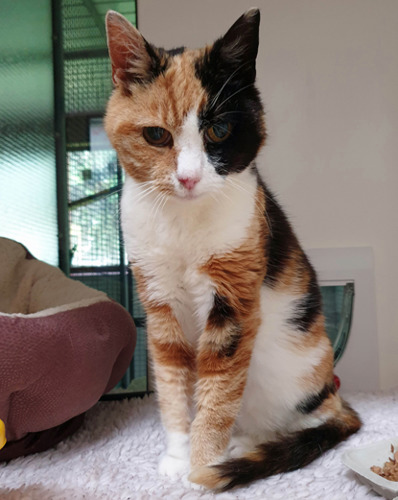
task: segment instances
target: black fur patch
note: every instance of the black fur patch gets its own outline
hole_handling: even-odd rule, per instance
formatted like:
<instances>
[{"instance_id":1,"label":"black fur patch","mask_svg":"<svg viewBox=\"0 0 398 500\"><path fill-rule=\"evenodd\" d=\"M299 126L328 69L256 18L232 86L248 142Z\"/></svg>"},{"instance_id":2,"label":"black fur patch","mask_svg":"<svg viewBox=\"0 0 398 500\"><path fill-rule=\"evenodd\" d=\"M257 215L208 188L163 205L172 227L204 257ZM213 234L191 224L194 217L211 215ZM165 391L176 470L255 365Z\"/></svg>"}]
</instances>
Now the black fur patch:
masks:
<instances>
[{"instance_id":1,"label":"black fur patch","mask_svg":"<svg viewBox=\"0 0 398 500\"><path fill-rule=\"evenodd\" d=\"M230 304L227 298L216 293L214 296L214 301L213 306L209 314L208 321L209 326L217 328L223 328L228 322L234 321L235 317L235 312L233 308Z\"/></svg>"},{"instance_id":2,"label":"black fur patch","mask_svg":"<svg viewBox=\"0 0 398 500\"><path fill-rule=\"evenodd\" d=\"M292 316L289 320L289 324L296 326L301 331L307 331L314 321L322 311L322 298L315 271L306 256L303 252L286 215L273 195L265 185L258 175L258 181L264 192L266 200L266 217L269 227L269 236L267 241L265 250L267 261L267 271L264 282L267 286L274 287L278 282L278 278L283 272L290 258L293 251L300 254L300 260L297 264L297 268L298 276L304 272L309 272L310 278L306 295L301 299L297 300L295 310Z\"/></svg>"},{"instance_id":3,"label":"black fur patch","mask_svg":"<svg viewBox=\"0 0 398 500\"><path fill-rule=\"evenodd\" d=\"M127 83L142 84L147 84L152 82L160 75L165 72L169 64L170 57L164 49L155 47L144 39L145 47L149 64L148 65L148 70L145 76L139 76L133 71L126 69L124 77ZM131 95L131 91L129 87L125 85L124 90L125 95Z\"/></svg>"},{"instance_id":4,"label":"black fur patch","mask_svg":"<svg viewBox=\"0 0 398 500\"><path fill-rule=\"evenodd\" d=\"M145 84L153 82L157 78L166 71L169 66L171 58L184 52L186 47L181 47L169 50L164 49L160 47L156 47L148 42L144 39L146 51L148 56L149 65L148 72L145 78L139 78L133 73L127 73L126 76L131 83L140 83Z\"/></svg>"},{"instance_id":5,"label":"black fur patch","mask_svg":"<svg viewBox=\"0 0 398 500\"><path fill-rule=\"evenodd\" d=\"M295 310L292 316L289 320L289 324L304 332L308 331L308 330L317 318L322 313L322 297L315 272L305 256L303 256L305 259L307 268L310 270L310 280L308 286L308 290L304 297L296 301Z\"/></svg>"},{"instance_id":6,"label":"black fur patch","mask_svg":"<svg viewBox=\"0 0 398 500\"><path fill-rule=\"evenodd\" d=\"M247 84L254 84L256 73L255 61L257 56L259 41L259 28L260 16L258 10L255 16L241 16L228 31L224 36L215 41L212 47L206 51L203 59L198 60L196 66L196 73L198 77L202 82L204 87L215 95L219 92L222 86L227 82L232 86L223 88L226 94L221 94L224 98L228 96L228 90L236 86L237 81Z\"/></svg>"},{"instance_id":7,"label":"black fur patch","mask_svg":"<svg viewBox=\"0 0 398 500\"><path fill-rule=\"evenodd\" d=\"M266 217L269 228L269 236L267 241L265 250L267 261L267 272L263 282L272 288L277 283L279 275L282 273L291 255L291 252L300 248L298 241L286 216L279 204L272 193L268 189L260 178L257 179L264 192L266 200Z\"/></svg>"},{"instance_id":8,"label":"black fur patch","mask_svg":"<svg viewBox=\"0 0 398 500\"><path fill-rule=\"evenodd\" d=\"M150 61L150 68L148 74L148 81L152 81L156 79L160 75L165 72L169 64L169 56L166 50L162 48L158 48L149 43L145 39L146 48Z\"/></svg>"},{"instance_id":9,"label":"black fur patch","mask_svg":"<svg viewBox=\"0 0 398 500\"><path fill-rule=\"evenodd\" d=\"M223 487L222 491L247 484L257 479L265 478L276 474L293 471L305 466L321 456L322 454L350 436L360 428L360 420L355 418L351 426L335 420L330 421L316 428L311 428L298 432L290 434L275 441L263 444L257 447L258 459L241 458L229 460L219 465L213 466L218 470L220 477L227 479L228 483ZM352 413L357 414L347 406Z\"/></svg>"},{"instance_id":10,"label":"black fur patch","mask_svg":"<svg viewBox=\"0 0 398 500\"><path fill-rule=\"evenodd\" d=\"M259 94L254 84L256 74L255 63L258 47L258 35L259 13L248 17L242 16L230 29L225 36L216 41L211 48L206 50L204 56L198 59L195 66L196 75L206 90L208 95L207 104L199 116L200 129L204 130L215 124L226 121L232 125L232 134L224 141L219 143L205 142L205 147L210 160L220 175L242 171L252 162L265 138L265 132L263 120L263 109Z\"/></svg>"},{"instance_id":11,"label":"black fur patch","mask_svg":"<svg viewBox=\"0 0 398 500\"><path fill-rule=\"evenodd\" d=\"M231 332L229 332L229 336L226 342L220 350L219 349L218 356L221 357L233 357L238 348L242 337L242 332L240 327L235 326Z\"/></svg>"},{"instance_id":12,"label":"black fur patch","mask_svg":"<svg viewBox=\"0 0 398 500\"><path fill-rule=\"evenodd\" d=\"M303 414L307 414L311 413L317 409L322 404L324 400L328 398L330 394L334 394L336 391L335 384L326 384L322 390L318 393L310 396L303 401L296 407L297 411Z\"/></svg>"},{"instance_id":13,"label":"black fur patch","mask_svg":"<svg viewBox=\"0 0 398 500\"><path fill-rule=\"evenodd\" d=\"M232 125L232 133L225 141L218 143L214 143L209 141L205 141L205 149L210 161L214 166L217 173L224 176L233 173L238 173L246 169L255 158L264 139L264 134L261 121L262 109L257 91L254 87L243 92L224 104L220 110L210 109L206 106L199 117L200 129L203 131L215 124L226 121ZM212 96L210 93L210 100Z\"/></svg>"},{"instance_id":14,"label":"black fur patch","mask_svg":"<svg viewBox=\"0 0 398 500\"><path fill-rule=\"evenodd\" d=\"M225 329L225 343L220 348L218 354L219 357L232 357L235 353L239 345L242 335L241 328L236 323L236 315L235 311L229 302L227 298L218 294L215 294L214 299L214 303L208 318L208 327L220 329Z\"/></svg>"},{"instance_id":15,"label":"black fur patch","mask_svg":"<svg viewBox=\"0 0 398 500\"><path fill-rule=\"evenodd\" d=\"M171 49L168 49L166 52L171 56L181 55L186 49L186 47L182 46L180 47L175 48Z\"/></svg>"},{"instance_id":16,"label":"black fur patch","mask_svg":"<svg viewBox=\"0 0 398 500\"><path fill-rule=\"evenodd\" d=\"M289 320L289 324L293 325L301 331L307 331L321 312L322 310L322 300L316 274L306 256L302 251L288 219L274 196L265 185L258 175L258 181L264 192L266 200L266 218L269 228L269 236L266 243L265 252L267 260L267 271L263 283L272 288L278 283L278 278L283 272L290 258L293 251L300 254L300 262L298 262L298 276L304 272L309 272L310 278L306 295L297 301L294 313Z\"/></svg>"}]
</instances>

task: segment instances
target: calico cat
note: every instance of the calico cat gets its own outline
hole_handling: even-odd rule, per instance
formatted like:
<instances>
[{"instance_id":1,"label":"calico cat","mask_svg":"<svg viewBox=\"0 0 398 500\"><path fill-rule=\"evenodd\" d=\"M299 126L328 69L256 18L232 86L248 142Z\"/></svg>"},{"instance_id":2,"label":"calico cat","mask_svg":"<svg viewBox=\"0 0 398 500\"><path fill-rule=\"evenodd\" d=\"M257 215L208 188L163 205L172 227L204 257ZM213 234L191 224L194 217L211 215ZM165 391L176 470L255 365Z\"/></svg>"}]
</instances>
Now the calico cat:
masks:
<instances>
[{"instance_id":1,"label":"calico cat","mask_svg":"<svg viewBox=\"0 0 398 500\"><path fill-rule=\"evenodd\" d=\"M107 15L107 36L115 88L108 105L104 126L127 174L120 209L126 248L147 318L148 343L153 363L162 420L167 433L167 450L158 467L161 473L175 477L188 472L190 481L221 491L275 474L304 466L360 428L360 418L336 392L333 371L333 351L325 331L320 292L314 272L278 202L261 179L254 162L266 138L263 107L255 84L260 12L253 8L240 17L224 36L211 45L199 50L176 49L169 51L150 45L126 19L111 10Z\"/></svg>"}]
</instances>

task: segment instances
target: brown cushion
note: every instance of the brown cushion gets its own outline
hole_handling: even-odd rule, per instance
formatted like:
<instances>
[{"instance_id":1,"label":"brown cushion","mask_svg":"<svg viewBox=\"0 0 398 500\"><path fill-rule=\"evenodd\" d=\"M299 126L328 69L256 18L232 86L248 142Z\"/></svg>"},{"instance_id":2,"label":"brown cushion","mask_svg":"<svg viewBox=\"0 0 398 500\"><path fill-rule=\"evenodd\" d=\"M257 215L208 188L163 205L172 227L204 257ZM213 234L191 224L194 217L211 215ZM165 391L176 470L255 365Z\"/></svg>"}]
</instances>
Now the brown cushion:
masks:
<instances>
[{"instance_id":1,"label":"brown cushion","mask_svg":"<svg viewBox=\"0 0 398 500\"><path fill-rule=\"evenodd\" d=\"M0 453L0 461L14 441L20 440L30 433L40 432L58 426L83 413L97 402L101 395L110 390L120 380L131 361L136 341L136 331L132 318L124 308L100 292L68 278L58 269L32 258L23 245L0 237L0 417L5 423L8 443Z\"/></svg>"},{"instance_id":2,"label":"brown cushion","mask_svg":"<svg viewBox=\"0 0 398 500\"><path fill-rule=\"evenodd\" d=\"M73 418L57 426L43 431L26 434L24 437L18 440L8 442L4 448L0 452L0 461L9 461L16 458L45 451L50 448L55 446L61 441L68 437L78 430L84 421L85 413Z\"/></svg>"}]
</instances>

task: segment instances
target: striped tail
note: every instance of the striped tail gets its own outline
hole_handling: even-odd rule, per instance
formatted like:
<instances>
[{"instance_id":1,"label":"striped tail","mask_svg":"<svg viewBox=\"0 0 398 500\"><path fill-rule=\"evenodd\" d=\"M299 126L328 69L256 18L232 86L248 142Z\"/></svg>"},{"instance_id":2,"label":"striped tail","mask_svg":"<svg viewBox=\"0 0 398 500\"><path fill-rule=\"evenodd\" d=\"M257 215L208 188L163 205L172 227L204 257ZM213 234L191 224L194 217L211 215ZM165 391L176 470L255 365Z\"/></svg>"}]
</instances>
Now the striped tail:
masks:
<instances>
[{"instance_id":1,"label":"striped tail","mask_svg":"<svg viewBox=\"0 0 398 500\"><path fill-rule=\"evenodd\" d=\"M327 451L359 430L361 426L361 422L357 414L347 403L343 402L342 412L336 417L317 427L305 429L279 438L274 441L259 445L256 450L241 458L231 459L217 465L200 467L192 472L190 476L191 481L218 491L226 491L232 488L245 485L255 480L265 478L280 473L293 471L309 464Z\"/></svg>"}]
</instances>

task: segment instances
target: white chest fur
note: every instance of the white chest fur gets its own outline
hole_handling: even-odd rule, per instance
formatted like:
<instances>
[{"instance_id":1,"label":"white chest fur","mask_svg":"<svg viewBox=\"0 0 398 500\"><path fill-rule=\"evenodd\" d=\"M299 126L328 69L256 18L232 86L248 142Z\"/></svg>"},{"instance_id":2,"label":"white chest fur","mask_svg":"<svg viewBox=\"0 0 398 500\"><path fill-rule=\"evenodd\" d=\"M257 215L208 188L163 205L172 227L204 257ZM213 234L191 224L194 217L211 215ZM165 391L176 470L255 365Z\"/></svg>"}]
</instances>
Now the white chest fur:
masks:
<instances>
[{"instance_id":1,"label":"white chest fur","mask_svg":"<svg viewBox=\"0 0 398 500\"><path fill-rule=\"evenodd\" d=\"M160 210L156 208L156 194L142 195L142 187L134 179L127 177L123 192L121 207L121 218L125 242L129 260L134 262L145 276L151 300L163 304L167 303L172 307L188 339L193 343L202 330L212 304L214 288L209 277L200 271L200 267L212 256L224 254L240 245L244 240L255 208L256 178L249 170L228 177L219 193L214 196L204 196L195 200L181 200L170 198Z\"/></svg>"},{"instance_id":2,"label":"white chest fur","mask_svg":"<svg viewBox=\"0 0 398 500\"><path fill-rule=\"evenodd\" d=\"M263 285L261 293L261 311L262 321L256 339L250 365L240 413L237 419L238 428L247 430L261 440L274 438L274 431L296 431L308 426L309 422L315 425L319 425L319 421L310 421L308 415L301 417L294 410L297 404L304 400L308 393L307 385L303 382L319 364L329 349L329 341L325 338L313 347L305 349L300 349L300 338L304 334L289 326L288 320L291 315L298 296L273 290Z\"/></svg>"}]
</instances>

